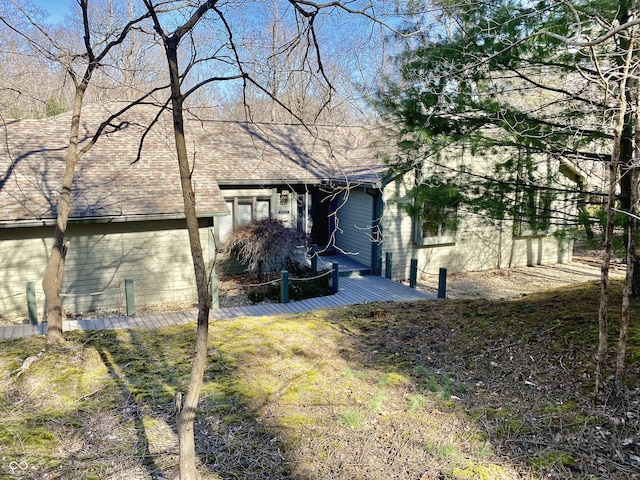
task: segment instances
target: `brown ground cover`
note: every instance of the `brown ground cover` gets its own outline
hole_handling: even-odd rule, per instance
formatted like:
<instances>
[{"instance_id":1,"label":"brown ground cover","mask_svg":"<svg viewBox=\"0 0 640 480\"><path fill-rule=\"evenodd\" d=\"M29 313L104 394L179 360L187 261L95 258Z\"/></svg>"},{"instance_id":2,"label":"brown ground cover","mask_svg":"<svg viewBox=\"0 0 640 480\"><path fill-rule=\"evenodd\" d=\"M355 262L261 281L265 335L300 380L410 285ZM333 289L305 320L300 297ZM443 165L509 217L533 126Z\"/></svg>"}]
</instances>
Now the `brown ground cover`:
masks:
<instances>
[{"instance_id":1,"label":"brown ground cover","mask_svg":"<svg viewBox=\"0 0 640 480\"><path fill-rule=\"evenodd\" d=\"M394 366L411 375L428 390L430 381L463 386L468 389L451 403L451 409L463 411L486 433L488 441L504 460L531 467L541 478L571 478L640 479L640 327L635 324L625 389L617 396L608 396L603 404L593 405L594 367L593 357L597 340L598 283L594 282L589 285L572 287L527 296L517 300L451 300L402 305L392 304L384 306L382 318L348 317L345 322L363 344L362 351L369 352L369 361L387 367ZM619 317L621 282L617 282L611 305L612 320ZM614 325L610 342L615 343L617 332ZM418 371L430 372L423 380ZM640 307L640 302L634 301L634 312Z\"/></svg>"},{"instance_id":2,"label":"brown ground cover","mask_svg":"<svg viewBox=\"0 0 640 480\"><path fill-rule=\"evenodd\" d=\"M475 297L417 302L358 305L294 315L212 322L207 370L196 424L199 471L205 479L376 480L557 479L640 480L640 300L634 300L624 389L593 404L594 365L599 289L597 280L533 293L520 287L508 294L510 272L483 272L495 285L502 299ZM0 355L0 478L175 479L177 460L172 395L187 384L193 336L192 325L162 329L70 333L65 349L49 349L41 337L5 342ZM621 280L615 280L609 309L611 324L610 373L621 303ZM550 273L535 267L548 286Z\"/></svg>"}]
</instances>

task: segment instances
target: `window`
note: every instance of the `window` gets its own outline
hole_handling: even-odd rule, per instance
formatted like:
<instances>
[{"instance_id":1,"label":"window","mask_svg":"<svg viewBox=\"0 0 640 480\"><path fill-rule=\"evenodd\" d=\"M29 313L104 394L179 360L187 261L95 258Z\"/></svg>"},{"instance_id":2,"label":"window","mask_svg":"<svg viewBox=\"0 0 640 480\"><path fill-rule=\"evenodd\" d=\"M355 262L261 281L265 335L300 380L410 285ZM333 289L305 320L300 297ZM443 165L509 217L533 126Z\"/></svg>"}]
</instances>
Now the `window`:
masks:
<instances>
[{"instance_id":1,"label":"window","mask_svg":"<svg viewBox=\"0 0 640 480\"><path fill-rule=\"evenodd\" d=\"M423 245L446 244L455 243L455 239L458 221L457 206L452 206L423 204L422 215L418 220L419 224L417 230L420 234L416 240L416 243Z\"/></svg>"},{"instance_id":2,"label":"window","mask_svg":"<svg viewBox=\"0 0 640 480\"><path fill-rule=\"evenodd\" d=\"M234 229L256 220L261 220L270 217L271 203L271 199L266 197L235 197L226 201L228 207L231 213L229 216L221 217L218 222L219 230L219 236L221 240L226 239Z\"/></svg>"},{"instance_id":3,"label":"window","mask_svg":"<svg viewBox=\"0 0 640 480\"><path fill-rule=\"evenodd\" d=\"M462 196L455 181L439 180L431 178L428 183L422 183L416 186L410 193L414 198L415 206L413 215L416 222L416 244L421 245L434 245L455 243L456 233L459 221L458 209Z\"/></svg>"},{"instance_id":4,"label":"window","mask_svg":"<svg viewBox=\"0 0 640 480\"><path fill-rule=\"evenodd\" d=\"M442 206L424 205L422 219L422 238L433 238L440 240L450 237L454 237L457 226L457 208L453 207Z\"/></svg>"}]
</instances>

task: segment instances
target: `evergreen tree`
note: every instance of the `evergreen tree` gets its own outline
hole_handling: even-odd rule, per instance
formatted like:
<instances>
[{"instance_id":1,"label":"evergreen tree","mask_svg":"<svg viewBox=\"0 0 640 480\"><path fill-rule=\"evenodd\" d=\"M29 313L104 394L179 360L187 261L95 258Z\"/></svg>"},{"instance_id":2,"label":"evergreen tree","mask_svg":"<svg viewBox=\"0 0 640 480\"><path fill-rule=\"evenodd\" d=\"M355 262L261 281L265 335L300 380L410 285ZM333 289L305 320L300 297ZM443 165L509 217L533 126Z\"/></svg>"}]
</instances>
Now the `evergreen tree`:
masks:
<instances>
[{"instance_id":1,"label":"evergreen tree","mask_svg":"<svg viewBox=\"0 0 640 480\"><path fill-rule=\"evenodd\" d=\"M599 171L608 159L612 136L610 128L615 117L615 78L604 78L615 72L618 49L615 39L584 48L568 44L566 40L578 36L598 36L616 21L619 3L608 1L570 5L566 2L523 2L516 0L467 1L444 0L437 11L414 16L424 32L420 37L405 40L404 49L397 59L398 75L390 79L374 101L385 117L394 126L400 152L391 162L398 169L405 170L430 164L429 171L437 171L438 180L422 181L411 193L416 198L426 195L421 190L432 188L432 183L445 181L452 187L464 185L457 201L491 220L515 219L526 220L532 230L545 230L556 224L566 224L566 217L552 208L554 202L576 193L583 187L578 181L569 189L559 188L559 172L581 181L575 171ZM468 154L492 156L495 161L492 169L481 168L465 159L453 165L445 161L453 145L464 146ZM597 204L602 199L592 195Z\"/></svg>"},{"instance_id":2,"label":"evergreen tree","mask_svg":"<svg viewBox=\"0 0 640 480\"><path fill-rule=\"evenodd\" d=\"M634 149L634 138L640 139L638 128L638 24L635 1L585 0L550 1L492 0L442 0L437 11L415 15L425 34L407 42L398 60L398 77L391 80L375 101L394 126L400 152L391 162L400 170L417 169L422 176L411 194L414 200L425 197L424 192L446 185L461 192L455 201L496 221L511 215L516 226L523 217L533 232L547 229L557 218L552 207L554 199L572 192L557 189L554 164L559 164L558 172L573 173L576 180L584 178L578 171L601 170L603 196L607 198L598 341L595 398L602 392L608 340L609 267L615 223L615 211L624 211L627 264L614 387L619 389L624 368L630 294L640 294L640 269L637 265L635 223L637 216L638 163ZM493 171L479 170L469 161L441 161L442 153L456 144L466 146L475 154L490 154L496 159ZM435 172L435 180L425 178L425 171ZM424 5L413 4L416 12L424 12Z\"/></svg>"}]
</instances>

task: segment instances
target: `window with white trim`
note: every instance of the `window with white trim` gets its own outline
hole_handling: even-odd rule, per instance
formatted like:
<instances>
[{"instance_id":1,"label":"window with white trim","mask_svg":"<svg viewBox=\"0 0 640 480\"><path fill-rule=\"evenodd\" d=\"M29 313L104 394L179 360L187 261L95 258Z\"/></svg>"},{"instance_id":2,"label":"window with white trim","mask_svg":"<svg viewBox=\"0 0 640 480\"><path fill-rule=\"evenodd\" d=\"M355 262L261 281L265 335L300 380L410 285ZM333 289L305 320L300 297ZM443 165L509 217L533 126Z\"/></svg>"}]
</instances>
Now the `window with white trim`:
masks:
<instances>
[{"instance_id":1,"label":"window with white trim","mask_svg":"<svg viewBox=\"0 0 640 480\"><path fill-rule=\"evenodd\" d=\"M218 230L220 239L225 240L234 229L254 221L270 218L271 206L271 197L257 197L235 197L226 199L226 203L231 214L220 218L218 222L219 230Z\"/></svg>"}]
</instances>

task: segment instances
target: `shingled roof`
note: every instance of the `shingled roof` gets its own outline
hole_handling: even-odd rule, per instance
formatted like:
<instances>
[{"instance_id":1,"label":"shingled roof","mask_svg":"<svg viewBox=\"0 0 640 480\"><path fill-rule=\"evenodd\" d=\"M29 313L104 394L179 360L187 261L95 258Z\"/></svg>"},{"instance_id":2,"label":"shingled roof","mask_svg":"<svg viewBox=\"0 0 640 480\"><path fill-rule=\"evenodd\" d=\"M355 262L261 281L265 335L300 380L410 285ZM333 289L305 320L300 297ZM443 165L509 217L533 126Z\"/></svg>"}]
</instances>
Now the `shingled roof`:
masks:
<instances>
[{"instance_id":1,"label":"shingled roof","mask_svg":"<svg viewBox=\"0 0 640 480\"><path fill-rule=\"evenodd\" d=\"M223 215L228 213L219 185L273 185L278 183L375 182L383 173L384 167L371 148L372 141L371 130L361 127L314 126L262 124L203 120L188 114L185 128L199 216ZM170 112L163 113L145 137L140 157L138 153L141 138L159 111L156 106L144 105L135 107L113 121L113 125L78 162L73 192L71 219L106 218L111 220L180 217L183 211L178 169L174 145ZM0 223L7 225L17 222L48 222L55 218L61 180L64 169L71 113L64 113L57 116L34 120L9 120L0 126L0 134L4 143L0 157ZM118 104L101 105L93 104L84 107L81 124L80 148L90 140L99 124L124 105Z\"/></svg>"}]
</instances>

